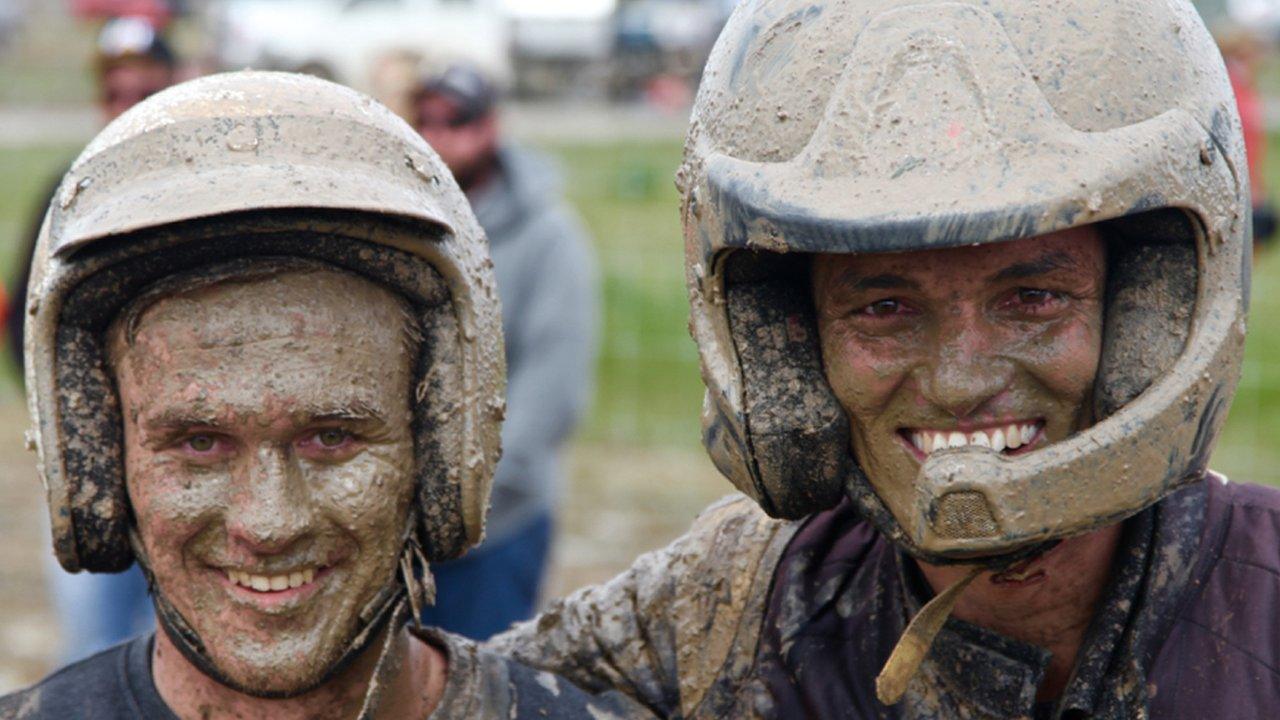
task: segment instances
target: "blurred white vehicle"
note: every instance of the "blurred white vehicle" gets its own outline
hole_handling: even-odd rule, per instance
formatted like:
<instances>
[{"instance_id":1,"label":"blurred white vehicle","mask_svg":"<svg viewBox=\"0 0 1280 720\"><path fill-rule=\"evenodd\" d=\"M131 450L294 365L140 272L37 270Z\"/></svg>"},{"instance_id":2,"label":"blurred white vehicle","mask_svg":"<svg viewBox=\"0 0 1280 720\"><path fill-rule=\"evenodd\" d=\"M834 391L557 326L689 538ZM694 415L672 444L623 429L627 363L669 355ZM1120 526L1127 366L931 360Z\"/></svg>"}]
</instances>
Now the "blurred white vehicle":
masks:
<instances>
[{"instance_id":1,"label":"blurred white vehicle","mask_svg":"<svg viewBox=\"0 0 1280 720\"><path fill-rule=\"evenodd\" d=\"M217 61L225 69L257 68L306 72L369 91L378 62L389 53L414 53L434 65L458 61L473 63L491 75L500 86L511 81L510 30L500 0L211 0L207 9Z\"/></svg>"},{"instance_id":2,"label":"blurred white vehicle","mask_svg":"<svg viewBox=\"0 0 1280 720\"><path fill-rule=\"evenodd\" d=\"M1226 5L1228 13L1233 20L1243 26L1260 33L1266 38L1274 40L1280 32L1280 0L1227 0Z\"/></svg>"},{"instance_id":3,"label":"blurred white vehicle","mask_svg":"<svg viewBox=\"0 0 1280 720\"><path fill-rule=\"evenodd\" d=\"M618 0L503 0L503 7L510 21L512 58L515 68L516 89L524 94L540 94L557 90L568 90L577 94L603 91L614 44L614 29Z\"/></svg>"},{"instance_id":4,"label":"blurred white vehicle","mask_svg":"<svg viewBox=\"0 0 1280 720\"><path fill-rule=\"evenodd\" d=\"M723 25L733 8L733 0L626 0L618 15L615 50L614 93L624 97L635 93L649 80L657 76L667 76L682 79L696 85L708 55Z\"/></svg>"}]
</instances>

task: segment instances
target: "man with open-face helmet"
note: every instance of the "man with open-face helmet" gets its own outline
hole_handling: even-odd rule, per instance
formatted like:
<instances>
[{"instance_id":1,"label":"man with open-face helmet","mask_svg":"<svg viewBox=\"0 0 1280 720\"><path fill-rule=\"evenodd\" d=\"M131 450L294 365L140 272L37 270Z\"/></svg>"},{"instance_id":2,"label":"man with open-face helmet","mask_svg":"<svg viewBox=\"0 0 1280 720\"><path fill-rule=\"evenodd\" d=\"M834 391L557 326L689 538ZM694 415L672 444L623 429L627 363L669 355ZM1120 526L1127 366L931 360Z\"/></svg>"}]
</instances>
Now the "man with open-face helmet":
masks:
<instances>
[{"instance_id":1,"label":"man with open-face helmet","mask_svg":"<svg viewBox=\"0 0 1280 720\"><path fill-rule=\"evenodd\" d=\"M365 96L325 81L286 74L245 72L209 77L162 92L117 119L88 146L66 176L42 227L28 300L27 387L40 472L48 494L55 552L68 571L119 572L137 561L148 578L161 632L107 650L0 702L0 718L424 718L593 717L631 712L623 698L593 698L549 675L479 652L468 643L408 623L431 598L426 563L456 557L480 539L503 411L503 363L497 299L485 239L462 194L434 152L402 121Z\"/></svg>"},{"instance_id":2,"label":"man with open-face helmet","mask_svg":"<svg viewBox=\"0 0 1280 720\"><path fill-rule=\"evenodd\" d=\"M1191 4L1179 0L918 2L914 0L782 1L740 3L708 63L680 170L691 322L705 380L704 441L718 468L746 495L714 506L676 544L644 558L609 584L583 591L491 645L595 688L618 687L671 717L897 718L1272 718L1280 698L1280 493L1231 483L1207 470L1207 461L1235 388L1243 342L1249 266L1249 191L1239 124L1221 59Z\"/></svg>"}]
</instances>

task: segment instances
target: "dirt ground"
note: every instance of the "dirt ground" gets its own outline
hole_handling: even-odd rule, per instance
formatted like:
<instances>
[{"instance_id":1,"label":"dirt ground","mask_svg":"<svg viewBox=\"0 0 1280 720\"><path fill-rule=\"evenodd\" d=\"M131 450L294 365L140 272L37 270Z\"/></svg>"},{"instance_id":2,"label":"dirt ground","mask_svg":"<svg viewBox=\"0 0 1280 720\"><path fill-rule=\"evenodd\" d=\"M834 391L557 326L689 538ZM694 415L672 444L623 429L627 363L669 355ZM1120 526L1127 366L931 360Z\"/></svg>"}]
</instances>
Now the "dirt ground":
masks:
<instances>
[{"instance_id":1,"label":"dirt ground","mask_svg":"<svg viewBox=\"0 0 1280 720\"><path fill-rule=\"evenodd\" d=\"M581 585L607 579L625 567L640 553L664 545L684 530L702 507L731 489L698 448L648 450L616 446L578 445L569 454L569 484L547 589L548 598L561 595ZM45 555L50 552L42 493L34 468L34 455L24 449L23 432L27 426L26 409L11 388L0 391L0 695L35 681L50 671L60 637L44 585Z\"/></svg>"}]
</instances>

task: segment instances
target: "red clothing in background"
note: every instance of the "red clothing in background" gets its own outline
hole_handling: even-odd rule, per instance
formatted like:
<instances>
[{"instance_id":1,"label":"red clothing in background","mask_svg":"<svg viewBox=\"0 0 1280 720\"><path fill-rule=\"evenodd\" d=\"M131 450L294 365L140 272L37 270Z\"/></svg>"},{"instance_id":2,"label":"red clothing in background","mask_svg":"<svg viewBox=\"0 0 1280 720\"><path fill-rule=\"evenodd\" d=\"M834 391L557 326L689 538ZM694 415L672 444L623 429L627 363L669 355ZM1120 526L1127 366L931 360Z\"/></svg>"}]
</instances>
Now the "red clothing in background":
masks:
<instances>
[{"instance_id":1,"label":"red clothing in background","mask_svg":"<svg viewBox=\"0 0 1280 720\"><path fill-rule=\"evenodd\" d=\"M1252 69L1240 61L1228 59L1226 65L1231 84L1236 97L1245 140L1253 202L1256 206L1264 201L1265 195L1263 172L1267 141L1263 101L1255 86Z\"/></svg>"}]
</instances>

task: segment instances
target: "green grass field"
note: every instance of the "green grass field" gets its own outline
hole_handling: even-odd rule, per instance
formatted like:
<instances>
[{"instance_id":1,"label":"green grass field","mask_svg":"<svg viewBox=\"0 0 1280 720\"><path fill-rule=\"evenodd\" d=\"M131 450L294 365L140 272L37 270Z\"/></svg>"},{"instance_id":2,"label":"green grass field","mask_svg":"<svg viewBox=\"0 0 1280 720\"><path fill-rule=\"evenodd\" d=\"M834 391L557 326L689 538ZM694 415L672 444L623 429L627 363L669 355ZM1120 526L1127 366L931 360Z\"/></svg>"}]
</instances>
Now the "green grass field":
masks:
<instances>
[{"instance_id":1,"label":"green grass field","mask_svg":"<svg viewBox=\"0 0 1280 720\"><path fill-rule=\"evenodd\" d=\"M569 196L594 235L603 286L604 310L596 400L581 438L587 442L639 446L695 447L698 442L698 416L702 392L695 349L687 334L678 199L671 180L681 152L678 141L595 146L559 145L547 147L564 165ZM1280 257L1266 253L1256 263L1250 335L1242 384L1214 465L1235 477L1280 484L1280 450L1271 441L1270 430L1280 427ZM75 147L40 147L0 151L0 183L11 191L0 195L1 273L8 277L22 234L44 183L75 153ZM1280 163L1273 162L1271 175L1280 181Z\"/></svg>"}]
</instances>

